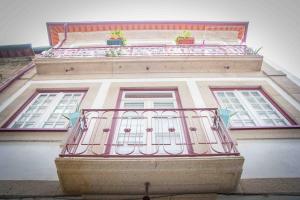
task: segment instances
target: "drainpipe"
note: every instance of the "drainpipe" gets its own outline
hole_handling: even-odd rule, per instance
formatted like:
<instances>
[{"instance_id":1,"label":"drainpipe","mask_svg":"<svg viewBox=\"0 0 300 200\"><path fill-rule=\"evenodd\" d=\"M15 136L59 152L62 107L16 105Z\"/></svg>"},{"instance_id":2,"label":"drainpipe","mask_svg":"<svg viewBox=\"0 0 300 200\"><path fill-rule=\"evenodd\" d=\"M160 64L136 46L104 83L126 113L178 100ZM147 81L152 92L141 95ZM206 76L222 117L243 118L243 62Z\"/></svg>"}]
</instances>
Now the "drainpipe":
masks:
<instances>
[{"instance_id":1,"label":"drainpipe","mask_svg":"<svg viewBox=\"0 0 300 200\"><path fill-rule=\"evenodd\" d=\"M147 182L145 184L145 195L142 200L150 200L149 193L149 188L150 184L151 183Z\"/></svg>"}]
</instances>

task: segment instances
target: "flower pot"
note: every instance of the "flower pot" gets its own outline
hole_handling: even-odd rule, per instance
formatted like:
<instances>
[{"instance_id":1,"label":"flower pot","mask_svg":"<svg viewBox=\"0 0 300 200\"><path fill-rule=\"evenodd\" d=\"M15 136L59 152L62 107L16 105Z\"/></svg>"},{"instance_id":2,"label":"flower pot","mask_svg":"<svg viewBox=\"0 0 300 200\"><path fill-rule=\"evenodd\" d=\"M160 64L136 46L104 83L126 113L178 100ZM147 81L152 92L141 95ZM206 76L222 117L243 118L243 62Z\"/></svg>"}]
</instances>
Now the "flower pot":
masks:
<instances>
[{"instance_id":1,"label":"flower pot","mask_svg":"<svg viewBox=\"0 0 300 200\"><path fill-rule=\"evenodd\" d=\"M124 45L123 39L108 39L107 41L107 45L121 45L119 46Z\"/></svg>"},{"instance_id":2,"label":"flower pot","mask_svg":"<svg viewBox=\"0 0 300 200\"><path fill-rule=\"evenodd\" d=\"M179 45L189 45L194 44L195 41L193 37L183 38L182 36L180 39L180 37L176 39L176 44Z\"/></svg>"}]
</instances>

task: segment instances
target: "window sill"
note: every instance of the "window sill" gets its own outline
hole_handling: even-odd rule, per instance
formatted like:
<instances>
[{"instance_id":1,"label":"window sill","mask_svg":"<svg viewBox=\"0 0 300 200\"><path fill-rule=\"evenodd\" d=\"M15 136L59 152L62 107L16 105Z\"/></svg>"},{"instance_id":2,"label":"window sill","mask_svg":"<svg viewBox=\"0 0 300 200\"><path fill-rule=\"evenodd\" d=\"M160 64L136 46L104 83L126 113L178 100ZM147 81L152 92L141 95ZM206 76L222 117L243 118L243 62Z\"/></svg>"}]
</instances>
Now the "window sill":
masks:
<instances>
[{"instance_id":1,"label":"window sill","mask_svg":"<svg viewBox=\"0 0 300 200\"><path fill-rule=\"evenodd\" d=\"M300 129L300 125L293 125L291 126L264 126L248 127L229 127L229 130L257 130L272 129Z\"/></svg>"},{"instance_id":2,"label":"window sill","mask_svg":"<svg viewBox=\"0 0 300 200\"><path fill-rule=\"evenodd\" d=\"M66 128L50 128L52 129L48 128L0 128L0 132L66 132L69 130Z\"/></svg>"}]
</instances>

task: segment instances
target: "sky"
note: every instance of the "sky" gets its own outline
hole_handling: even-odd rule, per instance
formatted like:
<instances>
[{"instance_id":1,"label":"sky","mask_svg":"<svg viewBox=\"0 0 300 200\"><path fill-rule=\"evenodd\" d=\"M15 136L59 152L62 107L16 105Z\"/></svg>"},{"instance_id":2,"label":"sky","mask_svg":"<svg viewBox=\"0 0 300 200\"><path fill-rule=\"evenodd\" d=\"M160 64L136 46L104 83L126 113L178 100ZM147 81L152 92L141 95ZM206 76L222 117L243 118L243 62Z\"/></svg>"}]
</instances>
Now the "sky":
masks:
<instances>
[{"instance_id":1,"label":"sky","mask_svg":"<svg viewBox=\"0 0 300 200\"><path fill-rule=\"evenodd\" d=\"M104 0L0 0L0 45L19 44L30 43L35 47L49 45L46 27L46 22L95 21L188 21L249 21L249 26L247 44L251 47L255 49L262 47L260 53L264 56L265 60L275 67L287 72L291 75L300 78L300 0L194 0L112 0L114 1Z\"/></svg>"}]
</instances>

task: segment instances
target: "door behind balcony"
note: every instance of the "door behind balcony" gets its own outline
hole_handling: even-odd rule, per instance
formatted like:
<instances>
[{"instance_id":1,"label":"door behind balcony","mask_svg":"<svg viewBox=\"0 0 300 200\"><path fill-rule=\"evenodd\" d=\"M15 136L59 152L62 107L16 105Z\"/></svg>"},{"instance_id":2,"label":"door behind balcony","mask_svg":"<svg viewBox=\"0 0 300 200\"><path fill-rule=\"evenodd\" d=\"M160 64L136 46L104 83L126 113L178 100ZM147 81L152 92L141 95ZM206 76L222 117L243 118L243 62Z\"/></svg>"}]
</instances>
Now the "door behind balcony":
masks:
<instances>
[{"instance_id":1,"label":"door behind balcony","mask_svg":"<svg viewBox=\"0 0 300 200\"><path fill-rule=\"evenodd\" d=\"M126 110L118 113L116 119L116 125L113 140L111 147L110 154L117 155L177 155L187 154L186 139L184 121L182 117L183 115L179 110L172 110L179 107L178 102L180 102L176 96L175 91L124 91L119 106L120 109L124 109Z\"/></svg>"}]
</instances>

